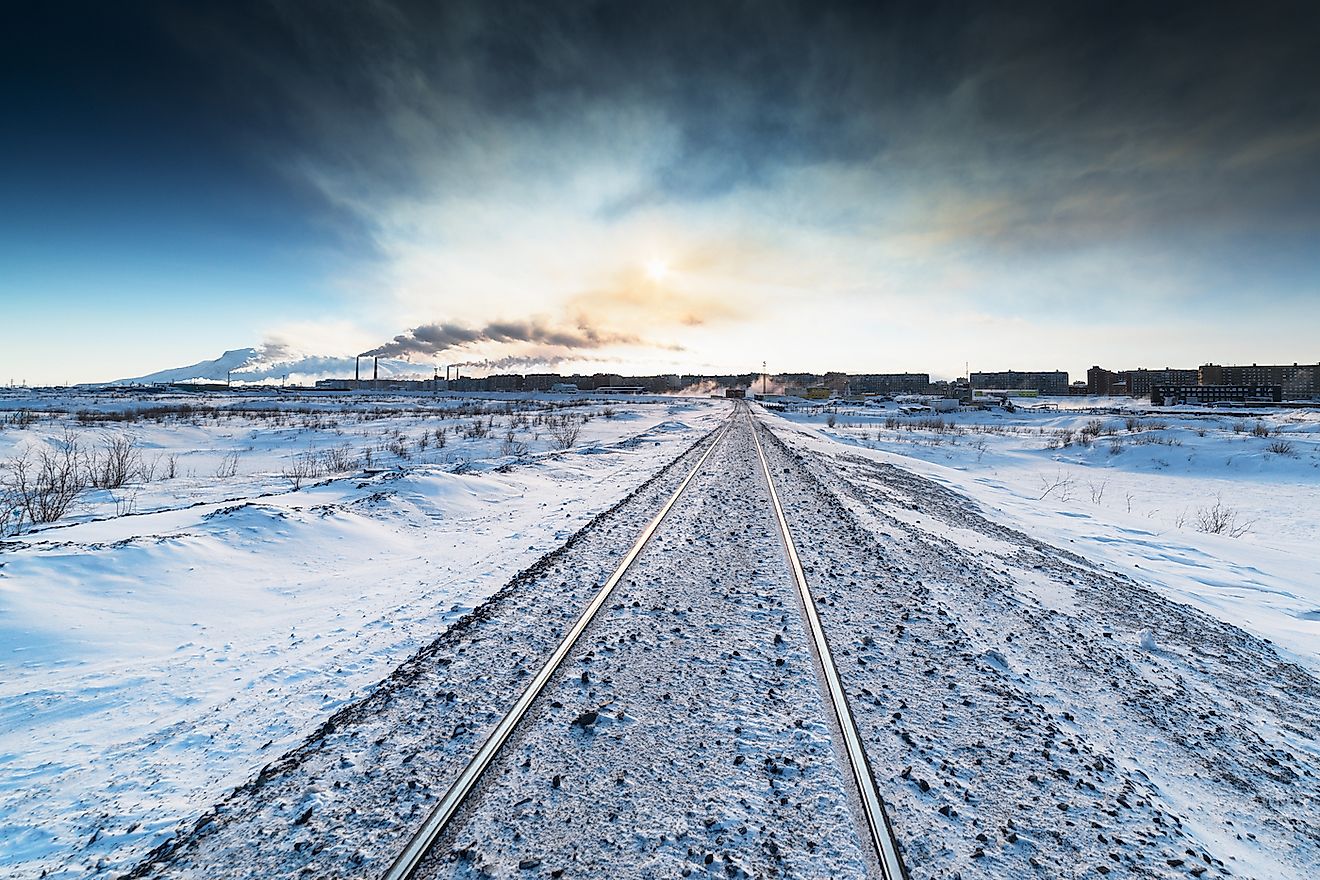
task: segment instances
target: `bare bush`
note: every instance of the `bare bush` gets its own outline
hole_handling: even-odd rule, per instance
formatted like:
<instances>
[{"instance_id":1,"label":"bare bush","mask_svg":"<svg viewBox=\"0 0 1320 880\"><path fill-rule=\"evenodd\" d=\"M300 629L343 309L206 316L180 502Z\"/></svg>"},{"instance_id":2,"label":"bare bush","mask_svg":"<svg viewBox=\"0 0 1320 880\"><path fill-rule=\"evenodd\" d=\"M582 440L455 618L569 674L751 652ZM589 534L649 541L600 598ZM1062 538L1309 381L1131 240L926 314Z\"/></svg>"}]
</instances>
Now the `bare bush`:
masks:
<instances>
[{"instance_id":1,"label":"bare bush","mask_svg":"<svg viewBox=\"0 0 1320 880\"><path fill-rule=\"evenodd\" d=\"M123 516L132 515L137 512L137 498L139 493L139 489L135 489L116 495L112 493L111 499L115 506L115 512L116 516Z\"/></svg>"},{"instance_id":2,"label":"bare bush","mask_svg":"<svg viewBox=\"0 0 1320 880\"><path fill-rule=\"evenodd\" d=\"M489 433L489 427L482 419L478 418L472 421L464 432L464 436L468 439L485 439Z\"/></svg>"},{"instance_id":3,"label":"bare bush","mask_svg":"<svg viewBox=\"0 0 1320 880\"><path fill-rule=\"evenodd\" d=\"M1194 518L1194 526L1196 530L1207 534L1224 535L1235 538L1247 534L1254 523L1241 521L1238 510L1223 505L1222 499L1217 499L1213 505L1199 509Z\"/></svg>"},{"instance_id":4,"label":"bare bush","mask_svg":"<svg viewBox=\"0 0 1320 880\"><path fill-rule=\"evenodd\" d=\"M55 522L64 516L88 487L81 446L71 432L66 432L64 439L52 445L44 445L34 454L31 449L24 450L20 455L6 463L4 483L5 493L13 507L5 519L9 528L18 531L25 522L32 525Z\"/></svg>"},{"instance_id":5,"label":"bare bush","mask_svg":"<svg viewBox=\"0 0 1320 880\"><path fill-rule=\"evenodd\" d=\"M385 450L394 455L401 460L409 460L411 456L410 448L406 441L400 434L391 438L385 445Z\"/></svg>"},{"instance_id":6,"label":"bare bush","mask_svg":"<svg viewBox=\"0 0 1320 880\"><path fill-rule=\"evenodd\" d=\"M220 479L230 479L237 475L240 453L236 450L228 453L222 458L215 471L215 476Z\"/></svg>"},{"instance_id":7,"label":"bare bush","mask_svg":"<svg viewBox=\"0 0 1320 880\"><path fill-rule=\"evenodd\" d=\"M615 408L608 406L602 409L602 414L605 419L609 420L614 418L616 414Z\"/></svg>"},{"instance_id":8,"label":"bare bush","mask_svg":"<svg viewBox=\"0 0 1320 880\"><path fill-rule=\"evenodd\" d=\"M1131 440L1132 444L1138 446L1149 445L1172 446L1179 446L1183 445L1182 440L1176 437L1169 437L1152 434L1136 437Z\"/></svg>"},{"instance_id":9,"label":"bare bush","mask_svg":"<svg viewBox=\"0 0 1320 880\"><path fill-rule=\"evenodd\" d=\"M527 444L518 440L513 429L509 429L505 435L501 447L501 456L509 456L521 459L527 455L529 450Z\"/></svg>"},{"instance_id":10,"label":"bare bush","mask_svg":"<svg viewBox=\"0 0 1320 880\"><path fill-rule=\"evenodd\" d=\"M834 428L836 425L837 419L834 413L827 414L826 423L829 428Z\"/></svg>"},{"instance_id":11,"label":"bare bush","mask_svg":"<svg viewBox=\"0 0 1320 880\"><path fill-rule=\"evenodd\" d=\"M1080 429L1081 438L1084 443L1090 443L1104 431L1104 423L1098 419L1091 419Z\"/></svg>"},{"instance_id":12,"label":"bare bush","mask_svg":"<svg viewBox=\"0 0 1320 880\"><path fill-rule=\"evenodd\" d=\"M1283 439L1272 441L1267 447L1267 451L1279 455L1291 456L1294 452L1294 446L1291 441Z\"/></svg>"},{"instance_id":13,"label":"bare bush","mask_svg":"<svg viewBox=\"0 0 1320 880\"><path fill-rule=\"evenodd\" d=\"M1040 479L1042 492L1037 500L1043 500L1051 494L1057 494L1060 500L1065 502L1069 501L1074 483L1073 479L1065 475L1060 471L1052 478L1041 475Z\"/></svg>"},{"instance_id":14,"label":"bare bush","mask_svg":"<svg viewBox=\"0 0 1320 880\"><path fill-rule=\"evenodd\" d=\"M1072 446L1075 437L1074 432L1070 429L1060 429L1053 432L1048 443L1047 448L1067 448Z\"/></svg>"},{"instance_id":15,"label":"bare bush","mask_svg":"<svg viewBox=\"0 0 1320 880\"><path fill-rule=\"evenodd\" d=\"M550 426L550 434L556 448L563 450L569 449L576 445L580 432L580 424L570 416L564 416L555 424Z\"/></svg>"},{"instance_id":16,"label":"bare bush","mask_svg":"<svg viewBox=\"0 0 1320 880\"><path fill-rule=\"evenodd\" d=\"M1253 436L1262 438L1270 436L1270 428L1262 421L1257 421L1250 431Z\"/></svg>"},{"instance_id":17,"label":"bare bush","mask_svg":"<svg viewBox=\"0 0 1320 880\"><path fill-rule=\"evenodd\" d=\"M346 445L326 449L321 453L323 466L327 473L344 473L355 470L355 461L351 448Z\"/></svg>"},{"instance_id":18,"label":"bare bush","mask_svg":"<svg viewBox=\"0 0 1320 880\"><path fill-rule=\"evenodd\" d=\"M18 528L21 523L22 511L17 495L4 481L0 480L0 538L17 532Z\"/></svg>"},{"instance_id":19,"label":"bare bush","mask_svg":"<svg viewBox=\"0 0 1320 880\"><path fill-rule=\"evenodd\" d=\"M954 423L945 421L942 417L932 417L928 416L916 420L912 423L917 429L931 431L942 434L950 430L954 427Z\"/></svg>"},{"instance_id":20,"label":"bare bush","mask_svg":"<svg viewBox=\"0 0 1320 880\"><path fill-rule=\"evenodd\" d=\"M107 439L99 452L93 454L89 461L89 480L94 487L104 489L117 489L123 487L142 471L142 463L138 446L132 438L125 436L115 436Z\"/></svg>"},{"instance_id":21,"label":"bare bush","mask_svg":"<svg viewBox=\"0 0 1320 880\"><path fill-rule=\"evenodd\" d=\"M439 426L434 429L433 434L435 445L438 449L442 449L446 447L447 443L447 429L443 426Z\"/></svg>"},{"instance_id":22,"label":"bare bush","mask_svg":"<svg viewBox=\"0 0 1320 880\"><path fill-rule=\"evenodd\" d=\"M11 427L19 429L25 429L38 421L39 414L33 411L25 409L21 409L11 414L7 415L0 413L0 428Z\"/></svg>"},{"instance_id":23,"label":"bare bush","mask_svg":"<svg viewBox=\"0 0 1320 880\"><path fill-rule=\"evenodd\" d=\"M1101 505L1108 483L1107 479L1098 484L1088 481L1088 486L1090 491L1090 495L1092 503L1097 505Z\"/></svg>"},{"instance_id":24,"label":"bare bush","mask_svg":"<svg viewBox=\"0 0 1320 880\"><path fill-rule=\"evenodd\" d=\"M309 450L303 453L296 454L284 468L282 472L283 476L290 481L292 489L296 491L300 489L304 481L315 479L321 476L323 472L320 458L316 453Z\"/></svg>"}]
</instances>

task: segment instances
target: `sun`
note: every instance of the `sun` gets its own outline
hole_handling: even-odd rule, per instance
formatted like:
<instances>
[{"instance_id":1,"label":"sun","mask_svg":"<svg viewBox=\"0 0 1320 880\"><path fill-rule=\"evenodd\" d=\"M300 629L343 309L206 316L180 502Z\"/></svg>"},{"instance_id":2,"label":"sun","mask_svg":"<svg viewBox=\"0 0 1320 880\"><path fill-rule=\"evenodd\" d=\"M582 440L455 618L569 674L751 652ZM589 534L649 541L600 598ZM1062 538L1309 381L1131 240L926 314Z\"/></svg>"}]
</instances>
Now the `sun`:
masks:
<instances>
[{"instance_id":1,"label":"sun","mask_svg":"<svg viewBox=\"0 0 1320 880\"><path fill-rule=\"evenodd\" d=\"M662 282L668 276L670 269L667 261L657 258L646 261L645 268L647 276L654 282Z\"/></svg>"}]
</instances>

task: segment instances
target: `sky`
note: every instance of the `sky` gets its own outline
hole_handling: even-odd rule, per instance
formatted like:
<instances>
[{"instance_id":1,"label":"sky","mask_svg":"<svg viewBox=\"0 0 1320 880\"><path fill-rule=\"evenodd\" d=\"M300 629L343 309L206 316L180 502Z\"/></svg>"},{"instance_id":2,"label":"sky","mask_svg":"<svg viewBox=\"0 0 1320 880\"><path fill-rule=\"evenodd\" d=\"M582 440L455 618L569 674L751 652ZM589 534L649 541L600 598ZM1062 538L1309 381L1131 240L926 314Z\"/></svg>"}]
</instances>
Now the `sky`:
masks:
<instances>
[{"instance_id":1,"label":"sky","mask_svg":"<svg viewBox=\"0 0 1320 880\"><path fill-rule=\"evenodd\" d=\"M490 371L738 372L769 371L927 372L948 379L972 370L1121 368L1320 361L1320 15L1310 3L690 2L149 2L28 4L6 12L0 56L0 382L70 383L136 376L255 345L267 356L386 354L431 364L484 363Z\"/></svg>"}]
</instances>

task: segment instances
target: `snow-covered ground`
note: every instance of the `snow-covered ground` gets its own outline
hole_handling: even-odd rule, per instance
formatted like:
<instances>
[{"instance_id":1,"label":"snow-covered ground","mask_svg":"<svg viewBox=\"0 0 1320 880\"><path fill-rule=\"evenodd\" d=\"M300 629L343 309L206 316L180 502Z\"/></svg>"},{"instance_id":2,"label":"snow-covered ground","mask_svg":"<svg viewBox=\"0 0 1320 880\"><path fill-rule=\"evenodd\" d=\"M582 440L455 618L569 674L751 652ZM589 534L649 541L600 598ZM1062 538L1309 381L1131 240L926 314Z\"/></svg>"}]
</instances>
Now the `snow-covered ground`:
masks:
<instances>
[{"instance_id":1,"label":"snow-covered ground","mask_svg":"<svg viewBox=\"0 0 1320 880\"><path fill-rule=\"evenodd\" d=\"M351 701L525 567L624 496L709 429L721 408L700 399L599 401L534 399L285 397L277 394L204 399L101 395L11 396L0 399L0 463L75 440L83 457L101 456L114 440L129 441L135 474L122 488L89 490L61 520L6 539L0 551L0 874L74 876L96 867L123 867Z\"/></svg>"},{"instance_id":2,"label":"snow-covered ground","mask_svg":"<svg viewBox=\"0 0 1320 880\"><path fill-rule=\"evenodd\" d=\"M869 452L772 419L777 435L768 448L802 556L880 790L886 799L912 878L1090 877L1239 878L1309 880L1320 870L1320 678L1257 636L1178 600L1138 569L1128 574L1089 560L1089 543L1013 526L1013 517Z\"/></svg>"},{"instance_id":3,"label":"snow-covered ground","mask_svg":"<svg viewBox=\"0 0 1320 880\"><path fill-rule=\"evenodd\" d=\"M390 675L365 698L343 708L295 750L274 758L264 770L205 813L198 822L134 871L134 877L211 878L222 872L226 878L260 880L278 875L352 879L380 876L511 704L620 561L635 538L707 448L709 439L694 446L555 550L521 573L491 598L449 628Z\"/></svg>"},{"instance_id":4,"label":"snow-covered ground","mask_svg":"<svg viewBox=\"0 0 1320 880\"><path fill-rule=\"evenodd\" d=\"M91 868L123 869L168 835L178 842L140 867L147 876L357 875L379 873L698 453L692 446L729 408L708 400L586 402L565 410L550 399L364 398L265 396L144 402L130 397L0 399L0 461L76 439L84 456L127 437L148 480L88 493L61 521L7 540L0 566L0 873L81 875ZM914 877L1090 876L1312 877L1319 868L1320 566L1317 556L1320 417L1300 409L1221 415L1187 412L1018 411L920 415L844 405L767 417L767 451L880 786ZM491 785L528 789L513 802L496 797L442 856L457 875L483 866L510 877L613 848L629 872L644 864L709 873L774 856L775 806L740 813L790 766L819 768L803 792L830 777L817 759L828 751L804 695L759 707L763 624L784 630L786 661L797 662L796 621L763 613L781 600L772 583L783 558L765 542L763 495L746 475L747 436L731 439L624 590L559 680L556 702L516 742L583 738L567 718L608 705L595 745L620 751L598 766L565 747L509 753ZM590 825L606 782L618 808L647 813L632 835L578 831L547 840L555 816ZM739 704L664 701L701 679L736 678L749 669L755 680L732 688ZM799 864L847 864L846 847L813 835ZM682 816L660 824L664 793L693 784ZM640 772L625 765L670 750L677 769ZM694 738L681 705L709 715L699 725L737 735ZM702 775L722 756L735 768L727 777ZM797 711L789 736L761 737ZM166 407L129 421L117 414L144 406ZM574 426L580 434L567 451L556 435ZM719 619L687 620L699 605ZM638 704L654 686L663 705Z\"/></svg>"},{"instance_id":5,"label":"snow-covered ground","mask_svg":"<svg viewBox=\"0 0 1320 880\"><path fill-rule=\"evenodd\" d=\"M908 469L975 499L999 520L1055 545L1071 549L1164 590L1166 594L1275 642L1297 660L1320 670L1320 456L1320 410L1254 409L1240 413L1205 413L1190 409L1155 409L1135 402L1118 411L1110 399L1087 399L1060 410L972 411L938 414L903 414L898 404L817 406L778 413L780 417L829 439L856 447L872 458Z\"/></svg>"},{"instance_id":6,"label":"snow-covered ground","mask_svg":"<svg viewBox=\"0 0 1320 880\"><path fill-rule=\"evenodd\" d=\"M417 876L428 878L508 877L520 865L540 876L557 869L575 877L658 878L700 874L734 877L866 877L871 857L861 827L850 811L850 778L834 747L832 711L823 692L748 424L740 417L588 628L475 793L438 842Z\"/></svg>"},{"instance_id":7,"label":"snow-covered ground","mask_svg":"<svg viewBox=\"0 0 1320 880\"><path fill-rule=\"evenodd\" d=\"M1237 627L1168 598L1144 580L1094 566L1081 546L1057 546L1000 522L1003 513L883 460L884 456L772 418L762 438L875 776L913 879L1018 877L1311 878L1320 870L1320 679ZM584 636L432 853L434 876L861 876L830 756L783 571L785 563L751 465L746 422L739 421ZM200 818L195 827L139 868L142 877L376 876L388 864L515 697L696 454L691 449L674 467L484 604L371 692Z\"/></svg>"}]
</instances>

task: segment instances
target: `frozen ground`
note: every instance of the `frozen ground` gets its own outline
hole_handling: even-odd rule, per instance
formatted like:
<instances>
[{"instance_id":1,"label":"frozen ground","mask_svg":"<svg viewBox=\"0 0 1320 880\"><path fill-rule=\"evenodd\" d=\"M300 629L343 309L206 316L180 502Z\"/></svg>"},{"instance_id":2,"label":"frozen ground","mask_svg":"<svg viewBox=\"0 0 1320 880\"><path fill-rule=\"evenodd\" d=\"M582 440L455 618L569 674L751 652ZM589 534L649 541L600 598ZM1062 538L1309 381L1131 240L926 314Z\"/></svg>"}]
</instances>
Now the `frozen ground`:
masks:
<instances>
[{"instance_id":1,"label":"frozen ground","mask_svg":"<svg viewBox=\"0 0 1320 880\"><path fill-rule=\"evenodd\" d=\"M61 521L6 540L0 561L0 876L83 875L88 869L123 867L170 834L179 820L196 814L366 690L525 567L628 493L708 430L717 410L705 401L594 403L552 410L546 401L394 398L344 405L324 398L225 400L97 398L8 398L0 403L0 462L73 436L89 457L115 438L132 440L139 473L120 489L89 490ZM566 414L579 435L569 450L555 436Z\"/></svg>"},{"instance_id":2,"label":"frozen ground","mask_svg":"<svg viewBox=\"0 0 1320 880\"><path fill-rule=\"evenodd\" d=\"M1278 644L1294 659L1320 670L1320 518L1313 513L1320 509L1320 411L1279 409L1217 414L1129 405L1132 409L1108 412L1083 405L1114 404L1098 397L1061 411L999 410L932 415L903 415L896 404L804 409L780 416L823 437L863 449L869 458L908 469L975 499L1001 522L1134 576L1178 601L1186 602Z\"/></svg>"},{"instance_id":3,"label":"frozen ground","mask_svg":"<svg viewBox=\"0 0 1320 880\"><path fill-rule=\"evenodd\" d=\"M1198 877L1311 878L1320 868L1320 679L1261 639L1171 598L1138 570L1130 577L1088 561L1086 542L1052 544L1062 533L1007 528L1000 512L890 462L884 453L862 452L772 419L788 448L772 444L777 470L797 473L782 489L845 684L913 877Z\"/></svg>"},{"instance_id":4,"label":"frozen ground","mask_svg":"<svg viewBox=\"0 0 1320 880\"><path fill-rule=\"evenodd\" d=\"M447 787L615 567L632 542L701 453L703 446L689 449L670 466L579 532L564 546L538 561L485 603L444 632L363 699L340 710L299 748L271 762L256 778L219 803L186 832L137 868L133 876L261 878L306 875L327 878L355 878L381 875Z\"/></svg>"},{"instance_id":5,"label":"frozen ground","mask_svg":"<svg viewBox=\"0 0 1320 880\"><path fill-rule=\"evenodd\" d=\"M1315 417L1280 411L1245 420L1177 414L1054 412L952 416L922 424L895 411L841 410L766 416L765 444L851 703L913 878L1244 877L1296 880L1320 876L1320 698L1314 517L1317 458ZM703 401L617 404L610 420L599 409L567 455L526 426L527 447L502 456L503 431L397 456L392 418L409 438L438 419L453 428L474 414L412 412L412 400L386 418L300 424L297 441L262 451L273 416L216 417L252 462L237 502L200 471L226 459L218 449L193 474L198 503L140 492L141 516L117 517L108 498L73 523L26 536L0 553L0 625L28 654L6 653L4 672L36 683L4 692L28 708L4 718L6 870L124 868L150 844L176 833L132 874L169 877L375 876L386 866L700 451L725 406ZM856 876L814 683L781 582L762 492L746 471L749 436L734 433L590 631L431 866L445 876L597 876L601 871L740 876ZM371 469L292 492L286 463L342 441L338 429L375 448ZM1218 501L1232 515L1217 535L1196 517ZM3 443L63 427L40 421L0 432ZM85 419L81 430L164 430ZM216 629L229 617L245 622L236 639ZM96 676L112 683L101 707Z\"/></svg>"},{"instance_id":6,"label":"frozen ground","mask_svg":"<svg viewBox=\"0 0 1320 880\"><path fill-rule=\"evenodd\" d=\"M833 751L832 711L819 686L817 671L750 431L741 416L644 550L488 774L488 779L439 841L421 877L472 878L506 875L525 864L582 877L656 878L712 873L736 877L866 877L869 872L866 842L850 810L849 772Z\"/></svg>"},{"instance_id":7,"label":"frozen ground","mask_svg":"<svg viewBox=\"0 0 1320 880\"><path fill-rule=\"evenodd\" d=\"M1311 878L1320 870L1320 681L1259 637L1163 595L1163 590L999 522L997 512L869 452L772 418L764 440L868 754L913 880L959 877ZM743 426L679 506L542 699L429 863L434 875L516 877L647 876L860 876L833 782L837 777L797 628L776 573L783 550L768 546L763 494L745 471L749 451ZM195 829L139 867L137 876L373 876L395 855L692 459L694 451L455 626L377 689L200 819Z\"/></svg>"}]
</instances>

